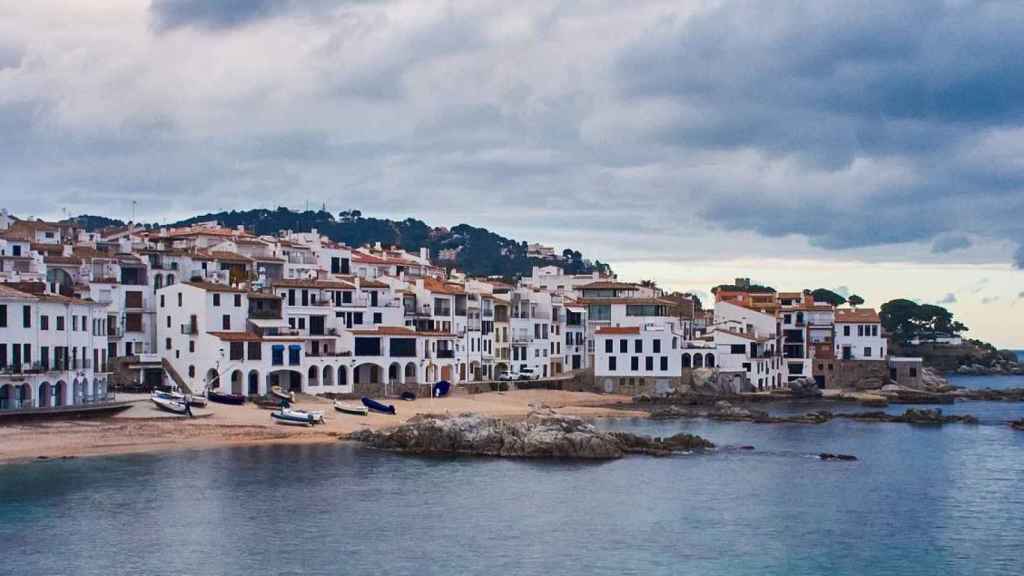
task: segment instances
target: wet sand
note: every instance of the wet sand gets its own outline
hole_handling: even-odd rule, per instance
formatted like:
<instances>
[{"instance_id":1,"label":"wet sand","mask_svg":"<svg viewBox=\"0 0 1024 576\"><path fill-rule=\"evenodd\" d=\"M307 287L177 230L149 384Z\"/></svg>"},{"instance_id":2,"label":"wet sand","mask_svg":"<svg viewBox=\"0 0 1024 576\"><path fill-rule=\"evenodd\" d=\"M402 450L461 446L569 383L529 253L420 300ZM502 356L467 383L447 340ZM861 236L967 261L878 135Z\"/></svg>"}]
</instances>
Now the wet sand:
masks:
<instances>
[{"instance_id":1,"label":"wet sand","mask_svg":"<svg viewBox=\"0 0 1024 576\"><path fill-rule=\"evenodd\" d=\"M206 408L194 410L200 417L189 419L160 411L143 395L119 395L119 400L137 400L131 408L113 417L98 419L22 422L0 426L0 463L38 459L120 454L272 443L305 443L332 442L352 431L366 427L378 429L396 425L419 413L473 413L506 417L524 416L534 407L545 406L566 414L588 417L626 416L643 414L615 409L613 405L629 402L628 396L545 390L519 391L470 395L460 394L438 399L418 399L411 402L396 400L397 416L370 413L367 417L336 413L330 400L303 395L293 405L299 409L324 411L326 424L308 428L276 424L271 420L270 411L251 404L235 406L210 403Z\"/></svg>"}]
</instances>

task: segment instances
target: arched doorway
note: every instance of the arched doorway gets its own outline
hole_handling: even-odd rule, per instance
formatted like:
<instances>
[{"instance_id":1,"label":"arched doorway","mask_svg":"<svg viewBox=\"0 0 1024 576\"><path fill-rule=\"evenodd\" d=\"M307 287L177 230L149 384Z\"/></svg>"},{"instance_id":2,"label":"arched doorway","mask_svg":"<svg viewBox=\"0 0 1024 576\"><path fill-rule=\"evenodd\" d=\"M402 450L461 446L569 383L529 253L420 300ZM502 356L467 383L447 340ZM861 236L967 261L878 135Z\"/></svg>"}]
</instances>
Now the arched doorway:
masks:
<instances>
[{"instance_id":1,"label":"arched doorway","mask_svg":"<svg viewBox=\"0 0 1024 576\"><path fill-rule=\"evenodd\" d=\"M231 394L240 395L244 393L243 384L243 375L242 371L237 369L232 372L230 380L231 384Z\"/></svg>"},{"instance_id":2,"label":"arched doorway","mask_svg":"<svg viewBox=\"0 0 1024 576\"><path fill-rule=\"evenodd\" d=\"M353 382L356 384L367 384L382 383L381 378L381 368L374 364L366 363L356 366L353 370Z\"/></svg>"},{"instance_id":3,"label":"arched doorway","mask_svg":"<svg viewBox=\"0 0 1024 576\"><path fill-rule=\"evenodd\" d=\"M175 282L175 277L172 273L167 275L166 285L169 286L173 285Z\"/></svg>"},{"instance_id":4,"label":"arched doorway","mask_svg":"<svg viewBox=\"0 0 1024 576\"><path fill-rule=\"evenodd\" d=\"M66 406L67 402L67 384L62 380L56 383L54 395L54 407Z\"/></svg>"},{"instance_id":5,"label":"arched doorway","mask_svg":"<svg viewBox=\"0 0 1024 576\"><path fill-rule=\"evenodd\" d=\"M703 356L699 353L693 354L693 368L703 368Z\"/></svg>"},{"instance_id":6,"label":"arched doorway","mask_svg":"<svg viewBox=\"0 0 1024 576\"><path fill-rule=\"evenodd\" d=\"M446 366L442 366L440 371L441 375L440 378L447 381L451 382L452 378L453 371L452 366L448 365Z\"/></svg>"},{"instance_id":7,"label":"arched doorway","mask_svg":"<svg viewBox=\"0 0 1024 576\"><path fill-rule=\"evenodd\" d=\"M80 404L83 398L82 385L76 378L72 384L72 389L71 404Z\"/></svg>"},{"instance_id":8,"label":"arched doorway","mask_svg":"<svg viewBox=\"0 0 1024 576\"><path fill-rule=\"evenodd\" d=\"M205 380L205 384L207 389L216 389L220 387L219 376L217 370L212 368L207 371Z\"/></svg>"},{"instance_id":9,"label":"arched doorway","mask_svg":"<svg viewBox=\"0 0 1024 576\"><path fill-rule=\"evenodd\" d=\"M5 383L0 389L0 409L12 409L17 408L15 397L15 391L14 386Z\"/></svg>"},{"instance_id":10,"label":"arched doorway","mask_svg":"<svg viewBox=\"0 0 1024 576\"><path fill-rule=\"evenodd\" d=\"M388 383L397 383L400 381L401 367L397 362L394 362L388 366Z\"/></svg>"},{"instance_id":11,"label":"arched doorway","mask_svg":"<svg viewBox=\"0 0 1024 576\"><path fill-rule=\"evenodd\" d=\"M334 369L329 366L325 366L322 371L322 383L325 387L334 385Z\"/></svg>"},{"instance_id":12,"label":"arched doorway","mask_svg":"<svg viewBox=\"0 0 1024 576\"><path fill-rule=\"evenodd\" d=\"M477 381L481 380L481 368L480 363L476 361L472 361L470 364L469 370L472 380Z\"/></svg>"},{"instance_id":13,"label":"arched doorway","mask_svg":"<svg viewBox=\"0 0 1024 576\"><path fill-rule=\"evenodd\" d=\"M715 365L715 361L713 353L706 353L705 356L705 367L709 368L713 368Z\"/></svg>"},{"instance_id":14,"label":"arched doorway","mask_svg":"<svg viewBox=\"0 0 1024 576\"><path fill-rule=\"evenodd\" d=\"M88 379L83 379L81 386L82 392L82 396L78 402L90 402L94 400L94 396L89 383Z\"/></svg>"},{"instance_id":15,"label":"arched doorway","mask_svg":"<svg viewBox=\"0 0 1024 576\"><path fill-rule=\"evenodd\" d=\"M338 385L343 386L348 386L348 372L347 367L343 366L338 366L337 377Z\"/></svg>"},{"instance_id":16,"label":"arched doorway","mask_svg":"<svg viewBox=\"0 0 1024 576\"><path fill-rule=\"evenodd\" d=\"M417 383L417 375L416 377L417 369L415 362L408 362L404 369L404 383Z\"/></svg>"},{"instance_id":17,"label":"arched doorway","mask_svg":"<svg viewBox=\"0 0 1024 576\"><path fill-rule=\"evenodd\" d=\"M154 280L154 290L158 290L162 288L163 286L163 275L159 273L155 275Z\"/></svg>"},{"instance_id":18,"label":"arched doorway","mask_svg":"<svg viewBox=\"0 0 1024 576\"><path fill-rule=\"evenodd\" d=\"M39 385L38 400L38 407L50 407L53 403L53 390L51 384L47 382L44 382Z\"/></svg>"},{"instance_id":19,"label":"arched doorway","mask_svg":"<svg viewBox=\"0 0 1024 576\"><path fill-rule=\"evenodd\" d=\"M319 387L320 383L319 374L319 370L318 366L314 365L309 367L308 372L308 376L307 380L308 386L313 387Z\"/></svg>"},{"instance_id":20,"label":"arched doorway","mask_svg":"<svg viewBox=\"0 0 1024 576\"><path fill-rule=\"evenodd\" d=\"M459 368L460 380L466 380L466 365L464 364L460 364Z\"/></svg>"},{"instance_id":21,"label":"arched doorway","mask_svg":"<svg viewBox=\"0 0 1024 576\"><path fill-rule=\"evenodd\" d=\"M250 370L248 377L248 389L247 393L250 395L257 395L260 393L259 388L259 372L256 370Z\"/></svg>"},{"instance_id":22,"label":"arched doorway","mask_svg":"<svg viewBox=\"0 0 1024 576\"><path fill-rule=\"evenodd\" d=\"M279 386L284 392L292 391L299 393L303 391L302 382L303 374L301 371L289 369L283 369L268 373L268 389L273 386Z\"/></svg>"},{"instance_id":23,"label":"arched doorway","mask_svg":"<svg viewBox=\"0 0 1024 576\"><path fill-rule=\"evenodd\" d=\"M18 399L19 407L25 408L29 408L33 406L32 397L32 387L26 383L20 386L18 390Z\"/></svg>"},{"instance_id":24,"label":"arched doorway","mask_svg":"<svg viewBox=\"0 0 1024 576\"><path fill-rule=\"evenodd\" d=\"M687 369L691 368L691 355L685 352L682 356L682 368Z\"/></svg>"}]
</instances>

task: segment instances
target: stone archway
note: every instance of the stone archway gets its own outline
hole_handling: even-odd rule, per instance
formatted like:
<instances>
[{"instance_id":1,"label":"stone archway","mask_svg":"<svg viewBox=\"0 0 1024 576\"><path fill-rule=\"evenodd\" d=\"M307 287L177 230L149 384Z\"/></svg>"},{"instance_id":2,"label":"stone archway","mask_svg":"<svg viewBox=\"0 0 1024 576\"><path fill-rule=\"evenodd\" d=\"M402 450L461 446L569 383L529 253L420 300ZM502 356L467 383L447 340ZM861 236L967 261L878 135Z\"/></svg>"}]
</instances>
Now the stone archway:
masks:
<instances>
[{"instance_id":1,"label":"stone archway","mask_svg":"<svg viewBox=\"0 0 1024 576\"><path fill-rule=\"evenodd\" d=\"M53 406L58 407L67 405L67 384L62 380L57 382L56 386L54 388L54 401Z\"/></svg>"},{"instance_id":2,"label":"stone archway","mask_svg":"<svg viewBox=\"0 0 1024 576\"><path fill-rule=\"evenodd\" d=\"M244 391L243 374L241 370L236 369L232 373L230 378L231 388L231 394L242 395Z\"/></svg>"},{"instance_id":3,"label":"stone archway","mask_svg":"<svg viewBox=\"0 0 1024 576\"><path fill-rule=\"evenodd\" d=\"M333 386L334 384L334 376L335 372L334 369L329 366L324 366L322 372L322 384L324 387Z\"/></svg>"},{"instance_id":4,"label":"stone archway","mask_svg":"<svg viewBox=\"0 0 1024 576\"><path fill-rule=\"evenodd\" d=\"M23 408L29 408L33 406L33 391L32 386L27 383L25 383L18 387L17 396L19 406Z\"/></svg>"},{"instance_id":5,"label":"stone archway","mask_svg":"<svg viewBox=\"0 0 1024 576\"><path fill-rule=\"evenodd\" d=\"M417 376L417 367L415 362L408 362L405 366L403 374L405 383L415 383L418 381Z\"/></svg>"},{"instance_id":6,"label":"stone archway","mask_svg":"<svg viewBox=\"0 0 1024 576\"><path fill-rule=\"evenodd\" d=\"M304 389L302 384L303 374L301 371L292 369L278 369L267 374L268 383L267 387L268 393L272 386L278 386L285 392L293 391L299 393Z\"/></svg>"},{"instance_id":7,"label":"stone archway","mask_svg":"<svg viewBox=\"0 0 1024 576\"><path fill-rule=\"evenodd\" d=\"M10 384L6 384L0 387L0 409L13 409L17 407L15 393L15 387Z\"/></svg>"},{"instance_id":8,"label":"stone archway","mask_svg":"<svg viewBox=\"0 0 1024 576\"><path fill-rule=\"evenodd\" d=\"M388 383L396 383L400 382L400 377L402 373L401 365L397 362L394 362L389 365L388 370Z\"/></svg>"},{"instance_id":9,"label":"stone archway","mask_svg":"<svg viewBox=\"0 0 1024 576\"><path fill-rule=\"evenodd\" d=\"M711 353L705 353L705 359L704 363L705 367L709 368L713 368L715 365L715 356Z\"/></svg>"},{"instance_id":10,"label":"stone archway","mask_svg":"<svg viewBox=\"0 0 1024 576\"><path fill-rule=\"evenodd\" d=\"M348 386L348 370L346 366L339 366L337 372L337 384L340 386Z\"/></svg>"},{"instance_id":11,"label":"stone archway","mask_svg":"<svg viewBox=\"0 0 1024 576\"><path fill-rule=\"evenodd\" d=\"M381 380L383 371L379 365L371 363L365 363L356 366L353 370L353 384L378 384L385 383Z\"/></svg>"},{"instance_id":12,"label":"stone archway","mask_svg":"<svg viewBox=\"0 0 1024 576\"><path fill-rule=\"evenodd\" d=\"M250 395L260 395L259 384L260 379L258 370L250 370L248 377L248 388L247 393Z\"/></svg>"},{"instance_id":13,"label":"stone archway","mask_svg":"<svg viewBox=\"0 0 1024 576\"><path fill-rule=\"evenodd\" d=\"M205 379L205 384L207 389L215 389L219 388L220 384L219 376L217 370L212 368L207 371Z\"/></svg>"},{"instance_id":14,"label":"stone archway","mask_svg":"<svg viewBox=\"0 0 1024 576\"><path fill-rule=\"evenodd\" d=\"M688 353L683 353L682 356L682 363L681 365L683 369L688 369L692 367L691 359L691 355Z\"/></svg>"},{"instance_id":15,"label":"stone archway","mask_svg":"<svg viewBox=\"0 0 1024 576\"><path fill-rule=\"evenodd\" d=\"M699 353L693 354L693 368L703 368L703 355Z\"/></svg>"},{"instance_id":16,"label":"stone archway","mask_svg":"<svg viewBox=\"0 0 1024 576\"><path fill-rule=\"evenodd\" d=\"M39 385L38 400L38 407L48 407L52 406L53 400L53 392L51 384L48 382L43 382Z\"/></svg>"},{"instance_id":17,"label":"stone archway","mask_svg":"<svg viewBox=\"0 0 1024 576\"><path fill-rule=\"evenodd\" d=\"M319 367L315 365L311 365L308 370L308 376L307 380L308 386L313 387L320 387L319 371Z\"/></svg>"}]
</instances>

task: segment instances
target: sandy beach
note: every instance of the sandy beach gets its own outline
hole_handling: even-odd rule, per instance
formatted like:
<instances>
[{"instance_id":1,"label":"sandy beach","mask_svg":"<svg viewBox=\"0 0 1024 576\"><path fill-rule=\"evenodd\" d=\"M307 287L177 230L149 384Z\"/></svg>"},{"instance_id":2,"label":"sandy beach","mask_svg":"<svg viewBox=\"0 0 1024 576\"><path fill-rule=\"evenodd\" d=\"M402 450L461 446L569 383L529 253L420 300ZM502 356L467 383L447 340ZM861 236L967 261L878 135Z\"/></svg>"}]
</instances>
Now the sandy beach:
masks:
<instances>
[{"instance_id":1,"label":"sandy beach","mask_svg":"<svg viewBox=\"0 0 1024 576\"><path fill-rule=\"evenodd\" d=\"M0 426L0 463L38 459L120 454L270 443L309 443L337 441L340 436L364 427L378 429L396 425L419 413L474 413L506 417L526 415L532 407L545 406L564 414L591 417L642 415L611 407L630 400L625 396L543 390L523 391L469 395L458 394L445 398L395 402L398 415L371 414L365 417L342 414L335 411L330 400L303 395L294 405L298 408L324 411L326 424L308 428L278 425L271 421L270 411L251 404L234 406L210 403L206 408L196 410L197 418L189 419L168 414L157 409L145 395L119 395L119 400L136 400L130 409L110 418L74 420L41 420Z\"/></svg>"}]
</instances>

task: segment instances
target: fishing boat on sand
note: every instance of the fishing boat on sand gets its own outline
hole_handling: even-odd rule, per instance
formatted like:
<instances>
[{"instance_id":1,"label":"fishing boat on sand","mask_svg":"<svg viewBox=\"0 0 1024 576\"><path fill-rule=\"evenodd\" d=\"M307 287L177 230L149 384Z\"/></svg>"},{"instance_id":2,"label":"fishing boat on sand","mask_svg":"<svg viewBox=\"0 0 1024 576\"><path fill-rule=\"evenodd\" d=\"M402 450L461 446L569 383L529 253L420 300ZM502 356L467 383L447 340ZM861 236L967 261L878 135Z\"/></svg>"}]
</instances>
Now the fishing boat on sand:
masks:
<instances>
[{"instance_id":1,"label":"fishing boat on sand","mask_svg":"<svg viewBox=\"0 0 1024 576\"><path fill-rule=\"evenodd\" d=\"M183 399L179 400L169 396L165 393L156 392L151 395L151 400L158 408L171 413L182 415L192 416L189 403Z\"/></svg>"},{"instance_id":2,"label":"fishing boat on sand","mask_svg":"<svg viewBox=\"0 0 1024 576\"><path fill-rule=\"evenodd\" d=\"M237 405L242 405L246 402L246 398L244 395L232 394L223 394L210 390L207 393L207 397L209 401L222 404Z\"/></svg>"},{"instance_id":3,"label":"fishing boat on sand","mask_svg":"<svg viewBox=\"0 0 1024 576\"><path fill-rule=\"evenodd\" d=\"M381 403L367 397L363 397L361 401L365 407L372 411L381 413L395 415L396 413L396 409L394 405Z\"/></svg>"},{"instance_id":4,"label":"fishing boat on sand","mask_svg":"<svg viewBox=\"0 0 1024 576\"><path fill-rule=\"evenodd\" d=\"M335 401L334 406L335 410L342 413L353 415L366 416L368 413L368 408L365 406Z\"/></svg>"},{"instance_id":5,"label":"fishing boat on sand","mask_svg":"<svg viewBox=\"0 0 1024 576\"><path fill-rule=\"evenodd\" d=\"M449 382L444 380L441 380L434 385L432 392L435 398L439 397L443 397L447 395L450 391L451 386Z\"/></svg>"},{"instance_id":6,"label":"fishing boat on sand","mask_svg":"<svg viewBox=\"0 0 1024 576\"><path fill-rule=\"evenodd\" d=\"M281 408L270 415L274 421L281 424L292 425L312 426L318 423L324 423L323 414L319 411L308 411L285 408Z\"/></svg>"},{"instance_id":7,"label":"fishing boat on sand","mask_svg":"<svg viewBox=\"0 0 1024 576\"><path fill-rule=\"evenodd\" d=\"M278 398L289 401L294 402L294 392L285 392L278 386L272 386L270 391L272 395Z\"/></svg>"}]
</instances>

